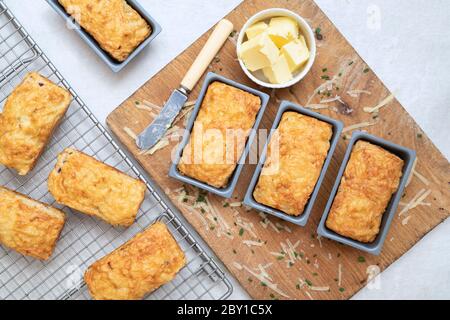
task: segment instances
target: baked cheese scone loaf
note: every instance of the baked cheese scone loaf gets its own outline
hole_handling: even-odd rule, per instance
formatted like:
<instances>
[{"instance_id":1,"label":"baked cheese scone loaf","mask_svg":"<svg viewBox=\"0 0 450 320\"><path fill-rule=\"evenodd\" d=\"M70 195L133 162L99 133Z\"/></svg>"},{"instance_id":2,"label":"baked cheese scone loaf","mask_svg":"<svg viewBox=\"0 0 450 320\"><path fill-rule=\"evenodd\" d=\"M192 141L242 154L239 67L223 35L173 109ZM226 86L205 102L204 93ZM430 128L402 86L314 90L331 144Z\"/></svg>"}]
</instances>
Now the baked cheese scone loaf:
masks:
<instances>
[{"instance_id":1,"label":"baked cheese scone loaf","mask_svg":"<svg viewBox=\"0 0 450 320\"><path fill-rule=\"evenodd\" d=\"M2 113L0 113L0 163L10 168L14 169L21 175L26 175L33 169L57 125L68 109L71 99L70 93L64 88L57 86L49 80L37 73L33 72L27 74L21 83L15 88L7 99Z\"/></svg>"},{"instance_id":2,"label":"baked cheese scone loaf","mask_svg":"<svg viewBox=\"0 0 450 320\"><path fill-rule=\"evenodd\" d=\"M124 0L59 0L59 2L64 8L67 13L72 16L80 25L84 29L97 41L101 48L118 61L124 61L152 32L151 28L146 21Z\"/></svg>"},{"instance_id":3,"label":"baked cheese scone loaf","mask_svg":"<svg viewBox=\"0 0 450 320\"><path fill-rule=\"evenodd\" d=\"M330 141L333 132L330 124L296 112L288 111L283 114L279 125L268 146L267 157L259 179L253 194L256 201L267 206L280 210L290 215L297 216L302 214L319 177L330 147Z\"/></svg>"},{"instance_id":4,"label":"baked cheese scone loaf","mask_svg":"<svg viewBox=\"0 0 450 320\"><path fill-rule=\"evenodd\" d=\"M358 141L354 147L347 165L336 196L333 203L331 210L326 222L326 226L330 229L341 235L361 242L368 243L373 242L379 233L382 217L393 194L397 191L402 174L402 170L404 163L402 159L380 147L364 141Z\"/></svg>"},{"instance_id":5,"label":"baked cheese scone loaf","mask_svg":"<svg viewBox=\"0 0 450 320\"><path fill-rule=\"evenodd\" d=\"M257 96L220 82L213 82L209 86L194 124L190 139L183 152L178 168L182 174L206 183L217 188L226 186L244 150L249 133L255 122L257 114L261 106L261 99Z\"/></svg>"},{"instance_id":6,"label":"baked cheese scone loaf","mask_svg":"<svg viewBox=\"0 0 450 320\"><path fill-rule=\"evenodd\" d=\"M145 295L155 290L164 284L174 279L176 275L186 264L185 257L183 252L164 224L160 222L157 222L147 229L133 238L116 250L96 262L89 267L84 276L85 281L93 298L97 300L135 300L144 298Z\"/></svg>"},{"instance_id":7,"label":"baked cheese scone loaf","mask_svg":"<svg viewBox=\"0 0 450 320\"><path fill-rule=\"evenodd\" d=\"M25 196L0 186L0 244L12 249L22 254L43 260L48 259L52 254L57 241L65 223L65 213L50 206L31 199Z\"/></svg>"},{"instance_id":8,"label":"baked cheese scone loaf","mask_svg":"<svg viewBox=\"0 0 450 320\"><path fill-rule=\"evenodd\" d=\"M48 182L49 190L56 201L78 211L90 215L96 216L113 225L124 226L130 226L134 221L140 206L144 200L146 187L142 181L131 177L83 153L68 147L67 149L58 156L58 160L54 169L50 174Z\"/></svg>"}]
</instances>

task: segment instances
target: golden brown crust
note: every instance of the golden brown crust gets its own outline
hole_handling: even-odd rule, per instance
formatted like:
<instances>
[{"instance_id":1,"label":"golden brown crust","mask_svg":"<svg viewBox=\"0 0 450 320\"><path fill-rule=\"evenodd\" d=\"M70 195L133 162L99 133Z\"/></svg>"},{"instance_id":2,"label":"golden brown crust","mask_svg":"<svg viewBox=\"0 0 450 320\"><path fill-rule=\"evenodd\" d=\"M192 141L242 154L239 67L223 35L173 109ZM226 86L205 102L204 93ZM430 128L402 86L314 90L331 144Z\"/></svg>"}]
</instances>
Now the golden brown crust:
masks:
<instances>
[{"instance_id":1,"label":"golden brown crust","mask_svg":"<svg viewBox=\"0 0 450 320\"><path fill-rule=\"evenodd\" d=\"M243 152L249 133L255 122L256 116L261 106L261 98L239 89L220 82L210 84L193 127L190 139L183 152L178 168L181 173L218 188L226 186Z\"/></svg>"},{"instance_id":2,"label":"golden brown crust","mask_svg":"<svg viewBox=\"0 0 450 320\"><path fill-rule=\"evenodd\" d=\"M267 206L278 209L290 215L297 216L302 214L319 177L330 146L330 141L332 134L332 126L320 120L294 112L289 111L284 113L275 134L269 143L266 160L253 194L256 201Z\"/></svg>"},{"instance_id":3,"label":"golden brown crust","mask_svg":"<svg viewBox=\"0 0 450 320\"><path fill-rule=\"evenodd\" d=\"M59 0L59 2L65 9L68 14L73 16L78 22L98 43L101 47L114 58L119 61L124 61L152 32L151 28L145 20L124 0Z\"/></svg>"},{"instance_id":4,"label":"golden brown crust","mask_svg":"<svg viewBox=\"0 0 450 320\"><path fill-rule=\"evenodd\" d=\"M26 175L33 169L35 165L57 125L68 109L71 99L70 93L65 89L56 85L49 80L35 72L27 74L20 85L15 88L6 101L3 112L0 115L0 163L8 167L15 169L21 175Z\"/></svg>"},{"instance_id":5,"label":"golden brown crust","mask_svg":"<svg viewBox=\"0 0 450 320\"><path fill-rule=\"evenodd\" d=\"M402 175L403 160L380 147L364 141L358 141L355 145L341 181L339 189L326 222L327 227L341 235L365 243L373 242L378 234L383 214L393 194L397 191L400 179Z\"/></svg>"},{"instance_id":6,"label":"golden brown crust","mask_svg":"<svg viewBox=\"0 0 450 320\"><path fill-rule=\"evenodd\" d=\"M24 255L30 256L38 259L45 260L49 258L53 252L54 248L65 223L65 214L61 211L17 193L0 186L0 243Z\"/></svg>"},{"instance_id":7,"label":"golden brown crust","mask_svg":"<svg viewBox=\"0 0 450 320\"><path fill-rule=\"evenodd\" d=\"M134 300L141 299L147 294L155 290L164 284L172 280L176 275L186 264L185 257L183 252L164 224L160 222L157 222L143 232L137 235L119 248L108 255L99 260L89 267L84 276L85 281L93 298L97 300Z\"/></svg>"},{"instance_id":8,"label":"golden brown crust","mask_svg":"<svg viewBox=\"0 0 450 320\"><path fill-rule=\"evenodd\" d=\"M68 148L58 156L58 160L54 169L49 176L48 184L50 192L58 202L86 214L96 216L113 225L130 226L134 221L140 206L144 200L146 187L142 181L133 178L83 153L73 149Z\"/></svg>"}]
</instances>

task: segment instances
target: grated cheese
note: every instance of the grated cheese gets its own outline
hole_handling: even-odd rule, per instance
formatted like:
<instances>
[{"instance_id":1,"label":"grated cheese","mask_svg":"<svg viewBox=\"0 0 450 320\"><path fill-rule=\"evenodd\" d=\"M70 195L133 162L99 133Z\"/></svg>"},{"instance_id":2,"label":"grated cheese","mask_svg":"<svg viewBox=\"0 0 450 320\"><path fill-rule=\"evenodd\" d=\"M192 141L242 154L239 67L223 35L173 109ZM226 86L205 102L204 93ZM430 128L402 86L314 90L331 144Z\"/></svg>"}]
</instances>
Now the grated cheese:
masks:
<instances>
[{"instance_id":1,"label":"grated cheese","mask_svg":"<svg viewBox=\"0 0 450 320\"><path fill-rule=\"evenodd\" d=\"M310 293L307 291L305 291L305 293L308 297L310 300L314 300Z\"/></svg>"},{"instance_id":2,"label":"grated cheese","mask_svg":"<svg viewBox=\"0 0 450 320\"><path fill-rule=\"evenodd\" d=\"M276 224L273 224L267 217L266 219L268 220L268 224L278 233L280 233L279 229L274 225Z\"/></svg>"},{"instance_id":3,"label":"grated cheese","mask_svg":"<svg viewBox=\"0 0 450 320\"><path fill-rule=\"evenodd\" d=\"M402 220L402 224L403 226L407 225L409 221L412 217L412 215L411 215L407 217Z\"/></svg>"},{"instance_id":4,"label":"grated cheese","mask_svg":"<svg viewBox=\"0 0 450 320\"><path fill-rule=\"evenodd\" d=\"M160 111L162 108L162 107L158 105L153 103L146 100L143 100L142 103L143 105L152 110Z\"/></svg>"},{"instance_id":5,"label":"grated cheese","mask_svg":"<svg viewBox=\"0 0 450 320\"><path fill-rule=\"evenodd\" d=\"M356 98L357 97L361 94L366 94L371 95L371 92L366 90L360 90L354 89L356 90L351 90L347 91L347 94L351 96L352 97Z\"/></svg>"},{"instance_id":6,"label":"grated cheese","mask_svg":"<svg viewBox=\"0 0 450 320\"><path fill-rule=\"evenodd\" d=\"M339 264L338 267L338 285L341 286L342 280L342 264Z\"/></svg>"},{"instance_id":7,"label":"grated cheese","mask_svg":"<svg viewBox=\"0 0 450 320\"><path fill-rule=\"evenodd\" d=\"M142 155L152 155L158 151L159 150L164 148L170 144L168 140L164 138L163 138L155 144L152 148L143 152Z\"/></svg>"},{"instance_id":8,"label":"grated cheese","mask_svg":"<svg viewBox=\"0 0 450 320\"><path fill-rule=\"evenodd\" d=\"M259 247L263 246L263 243L261 242L249 240L246 240L242 241L242 242L249 247L255 246L259 246Z\"/></svg>"},{"instance_id":9,"label":"grated cheese","mask_svg":"<svg viewBox=\"0 0 450 320\"><path fill-rule=\"evenodd\" d=\"M320 234L319 236L318 234L317 238L319 242L320 248L322 248L322 243Z\"/></svg>"},{"instance_id":10,"label":"grated cheese","mask_svg":"<svg viewBox=\"0 0 450 320\"><path fill-rule=\"evenodd\" d=\"M395 99L395 98L394 94L390 94L390 95L377 104L376 106L372 107L367 107L363 108L364 112L371 113L377 112L378 111L383 107L387 105Z\"/></svg>"},{"instance_id":11,"label":"grated cheese","mask_svg":"<svg viewBox=\"0 0 450 320\"><path fill-rule=\"evenodd\" d=\"M399 213L398 215L401 216L407 213L408 211L413 209L422 203L428 196L431 192L431 190L426 191L425 189L421 189L405 206Z\"/></svg>"},{"instance_id":12,"label":"grated cheese","mask_svg":"<svg viewBox=\"0 0 450 320\"><path fill-rule=\"evenodd\" d=\"M343 129L342 133L344 133L355 130L356 129L360 129L366 127L372 126L378 123L378 121L373 121L371 122L364 122L348 126Z\"/></svg>"},{"instance_id":13,"label":"grated cheese","mask_svg":"<svg viewBox=\"0 0 450 320\"><path fill-rule=\"evenodd\" d=\"M428 186L430 184L429 180L425 178L425 177L415 170L413 170L413 174L420 180L421 180L421 182Z\"/></svg>"},{"instance_id":14,"label":"grated cheese","mask_svg":"<svg viewBox=\"0 0 450 320\"><path fill-rule=\"evenodd\" d=\"M327 292L331 289L330 288L329 286L317 287L314 286L310 287L310 290L314 291L323 292Z\"/></svg>"},{"instance_id":15,"label":"grated cheese","mask_svg":"<svg viewBox=\"0 0 450 320\"><path fill-rule=\"evenodd\" d=\"M125 133L127 133L131 138L135 140L137 139L137 135L133 132L133 130L127 127L124 127L123 129Z\"/></svg>"},{"instance_id":16,"label":"grated cheese","mask_svg":"<svg viewBox=\"0 0 450 320\"><path fill-rule=\"evenodd\" d=\"M270 252L270 254L275 256L275 257L279 258L283 257L284 259L285 255L284 254L277 252Z\"/></svg>"},{"instance_id":17,"label":"grated cheese","mask_svg":"<svg viewBox=\"0 0 450 320\"><path fill-rule=\"evenodd\" d=\"M184 107L190 107L195 105L197 101L195 100L191 100L193 101L187 101L184 105Z\"/></svg>"},{"instance_id":18,"label":"grated cheese","mask_svg":"<svg viewBox=\"0 0 450 320\"><path fill-rule=\"evenodd\" d=\"M311 104L304 106L309 109L316 110L326 109L331 110L335 112L337 112L338 111L336 107L323 104Z\"/></svg>"},{"instance_id":19,"label":"grated cheese","mask_svg":"<svg viewBox=\"0 0 450 320\"><path fill-rule=\"evenodd\" d=\"M151 113L152 115L153 113L153 108L149 107L150 106L145 105L138 103L140 104L135 104L135 107L138 109L147 111Z\"/></svg>"},{"instance_id":20,"label":"grated cheese","mask_svg":"<svg viewBox=\"0 0 450 320\"><path fill-rule=\"evenodd\" d=\"M326 99L321 100L320 103L321 104L325 104L337 101L342 101L340 96L336 95L334 98Z\"/></svg>"},{"instance_id":21,"label":"grated cheese","mask_svg":"<svg viewBox=\"0 0 450 320\"><path fill-rule=\"evenodd\" d=\"M239 270L243 270L242 264L241 266L238 262L233 262L233 266L237 269Z\"/></svg>"},{"instance_id":22,"label":"grated cheese","mask_svg":"<svg viewBox=\"0 0 450 320\"><path fill-rule=\"evenodd\" d=\"M232 207L241 207L242 206L242 202L232 202L234 203L230 203L229 206Z\"/></svg>"},{"instance_id":23,"label":"grated cheese","mask_svg":"<svg viewBox=\"0 0 450 320\"><path fill-rule=\"evenodd\" d=\"M246 265L242 265L243 269L244 269L263 283L268 287L281 296L285 297L286 298L290 298L288 295L278 288L278 285L272 282L267 276L267 272L265 270L264 273L257 273L253 271L248 267Z\"/></svg>"}]
</instances>

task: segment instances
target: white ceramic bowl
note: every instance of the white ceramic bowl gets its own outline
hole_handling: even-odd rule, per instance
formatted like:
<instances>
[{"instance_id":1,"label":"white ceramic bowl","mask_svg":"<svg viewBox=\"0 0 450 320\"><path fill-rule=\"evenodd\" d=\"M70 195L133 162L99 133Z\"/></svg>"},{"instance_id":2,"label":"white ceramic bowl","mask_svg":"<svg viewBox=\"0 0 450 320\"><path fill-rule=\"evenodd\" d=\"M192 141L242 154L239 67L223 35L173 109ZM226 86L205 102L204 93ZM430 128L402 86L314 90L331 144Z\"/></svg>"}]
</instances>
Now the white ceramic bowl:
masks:
<instances>
[{"instance_id":1,"label":"white ceramic bowl","mask_svg":"<svg viewBox=\"0 0 450 320\"><path fill-rule=\"evenodd\" d=\"M260 12L251 17L245 24L240 32L237 42L237 55L241 67L247 76L256 83L264 87L277 89L289 87L297 83L304 78L311 68L314 62L316 54L316 44L314 34L311 28L305 20L297 14L289 10L280 8L270 8L272 9L267 9ZM253 73L248 70L243 61L239 57L239 53L243 42L246 37L245 32L248 28L257 22L267 20L273 17L278 17L280 16L284 16L292 18L297 21L301 32L304 36L310 52L310 58L304 67L293 76L293 79L288 82L280 84L273 84L266 81L261 71Z\"/></svg>"}]
</instances>

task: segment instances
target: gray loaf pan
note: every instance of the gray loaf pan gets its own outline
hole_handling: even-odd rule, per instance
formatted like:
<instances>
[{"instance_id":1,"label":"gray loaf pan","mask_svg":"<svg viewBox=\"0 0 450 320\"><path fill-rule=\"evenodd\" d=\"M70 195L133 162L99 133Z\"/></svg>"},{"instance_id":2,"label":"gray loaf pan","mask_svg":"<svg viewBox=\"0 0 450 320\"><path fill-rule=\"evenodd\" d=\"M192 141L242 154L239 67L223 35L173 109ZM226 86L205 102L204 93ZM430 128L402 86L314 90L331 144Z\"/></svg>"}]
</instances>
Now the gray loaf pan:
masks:
<instances>
[{"instance_id":1,"label":"gray loaf pan","mask_svg":"<svg viewBox=\"0 0 450 320\"><path fill-rule=\"evenodd\" d=\"M258 128L263 115L269 100L269 95L216 74L210 71L206 76L206 77L194 109L186 127L184 135L175 155L174 160L169 171L169 176L207 191L216 194L225 198L231 198L236 185L253 141L256 135L256 131ZM193 126L198 114L209 85L214 82L220 82L237 88L259 97L261 101L261 106L259 111L256 116L255 122L247 139L244 150L230 179L228 185L224 188L217 188L200 181L181 174L177 167L181 157L184 148L188 143Z\"/></svg>"},{"instance_id":2,"label":"gray loaf pan","mask_svg":"<svg viewBox=\"0 0 450 320\"><path fill-rule=\"evenodd\" d=\"M343 124L339 121L301 107L288 101L282 101L276 117L273 124L269 138L266 143L259 161L244 199L244 204L263 212L270 214L300 226L305 226L311 213L319 191L338 142L341 133L343 129ZM264 164L266 159L268 145L274 132L278 127L283 114L288 111L293 111L319 120L328 123L332 126L333 132L330 142L330 147L318 179L309 199L305 206L304 211L297 216L291 216L277 209L259 203L254 199L253 194L254 189L257 183Z\"/></svg>"},{"instance_id":3,"label":"gray loaf pan","mask_svg":"<svg viewBox=\"0 0 450 320\"><path fill-rule=\"evenodd\" d=\"M123 68L135 57L162 31L161 27L136 0L127 0L126 1L132 8L138 12L143 19L145 19L152 29L150 36L145 39L124 61L120 62L115 59L102 49L96 40L87 32L83 28L75 27L74 29L80 36L94 51L112 70L114 72L118 72ZM57 0L46 0L53 9L68 22L73 20L70 16L60 4ZM69 22L73 25L73 22Z\"/></svg>"},{"instance_id":4,"label":"gray loaf pan","mask_svg":"<svg viewBox=\"0 0 450 320\"><path fill-rule=\"evenodd\" d=\"M413 166L416 156L415 151L409 149L361 131L354 132L350 141L337 177L327 204L317 230L319 235L367 252L374 255L380 254L391 223L395 215L397 208ZM379 233L376 239L371 243L363 243L340 235L326 227L326 222L332 205L351 154L353 148L356 142L361 140L366 141L375 145L379 146L404 160L403 173L398 189L392 196L390 201L383 215Z\"/></svg>"}]
</instances>

